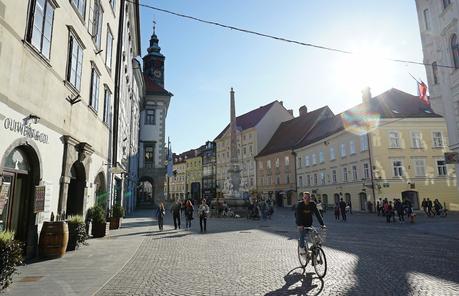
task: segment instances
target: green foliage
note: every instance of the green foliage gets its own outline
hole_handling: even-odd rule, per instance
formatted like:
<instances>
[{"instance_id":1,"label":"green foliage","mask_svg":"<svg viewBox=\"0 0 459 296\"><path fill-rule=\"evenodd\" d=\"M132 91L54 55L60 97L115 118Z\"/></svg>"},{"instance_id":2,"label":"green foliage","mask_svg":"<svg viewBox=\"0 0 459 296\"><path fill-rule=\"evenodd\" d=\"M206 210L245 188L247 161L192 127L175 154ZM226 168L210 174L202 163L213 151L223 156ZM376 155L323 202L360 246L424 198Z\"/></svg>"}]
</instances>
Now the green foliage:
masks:
<instances>
[{"instance_id":1,"label":"green foliage","mask_svg":"<svg viewBox=\"0 0 459 296\"><path fill-rule=\"evenodd\" d=\"M69 216L68 221L67 219L69 230L69 244L71 244L77 247L79 247L82 245L88 245L86 241L88 238L86 231L85 223L82 216L78 215L74 215L76 216Z\"/></svg>"},{"instance_id":2,"label":"green foliage","mask_svg":"<svg viewBox=\"0 0 459 296\"><path fill-rule=\"evenodd\" d=\"M124 209L121 205L117 204L113 206L112 212L112 216L115 218L122 218L124 215Z\"/></svg>"},{"instance_id":3,"label":"green foliage","mask_svg":"<svg viewBox=\"0 0 459 296\"><path fill-rule=\"evenodd\" d=\"M14 240L14 233L6 231L0 233L0 290L6 288L10 284L12 280L12 276L16 271L16 266L22 264L23 257L22 254L23 247L23 243L18 241Z\"/></svg>"},{"instance_id":4,"label":"green foliage","mask_svg":"<svg viewBox=\"0 0 459 296\"><path fill-rule=\"evenodd\" d=\"M83 224L84 226L84 221L83 216L79 215L75 215L71 216L68 216L67 221L68 223L79 224Z\"/></svg>"},{"instance_id":5,"label":"green foliage","mask_svg":"<svg viewBox=\"0 0 459 296\"><path fill-rule=\"evenodd\" d=\"M97 205L92 208L92 222L95 223L101 224L106 223L106 218L105 211L101 206Z\"/></svg>"},{"instance_id":6,"label":"green foliage","mask_svg":"<svg viewBox=\"0 0 459 296\"><path fill-rule=\"evenodd\" d=\"M103 208L103 209L107 208L108 193L106 192L102 192L96 196L96 205L97 205Z\"/></svg>"}]
</instances>

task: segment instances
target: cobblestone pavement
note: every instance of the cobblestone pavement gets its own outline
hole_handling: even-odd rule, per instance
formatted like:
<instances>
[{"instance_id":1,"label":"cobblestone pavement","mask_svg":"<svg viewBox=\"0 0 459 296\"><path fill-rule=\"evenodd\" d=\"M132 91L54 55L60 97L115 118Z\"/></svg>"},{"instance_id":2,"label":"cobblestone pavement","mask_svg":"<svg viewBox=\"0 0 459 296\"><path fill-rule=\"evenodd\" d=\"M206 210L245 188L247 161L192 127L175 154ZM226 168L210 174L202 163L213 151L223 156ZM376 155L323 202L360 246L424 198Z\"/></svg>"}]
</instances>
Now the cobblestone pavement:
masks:
<instances>
[{"instance_id":1,"label":"cobblestone pavement","mask_svg":"<svg viewBox=\"0 0 459 296\"><path fill-rule=\"evenodd\" d=\"M385 223L384 219L373 215L357 214L351 215L346 223L336 222L329 211L325 218L329 229L325 248L328 264L328 272L323 282L316 277L312 267L308 266L304 274L297 260L297 235L291 210L276 210L272 221L255 221L244 219L209 219L208 232L204 234L199 233L199 221L193 220L192 231L174 230L169 215L166 219L165 231L159 233L156 225L147 233L138 233L145 237L135 254L118 274L98 291L96 295L318 295L459 295L459 216L450 214L447 218L428 218L418 215L416 224Z\"/></svg>"}]
</instances>

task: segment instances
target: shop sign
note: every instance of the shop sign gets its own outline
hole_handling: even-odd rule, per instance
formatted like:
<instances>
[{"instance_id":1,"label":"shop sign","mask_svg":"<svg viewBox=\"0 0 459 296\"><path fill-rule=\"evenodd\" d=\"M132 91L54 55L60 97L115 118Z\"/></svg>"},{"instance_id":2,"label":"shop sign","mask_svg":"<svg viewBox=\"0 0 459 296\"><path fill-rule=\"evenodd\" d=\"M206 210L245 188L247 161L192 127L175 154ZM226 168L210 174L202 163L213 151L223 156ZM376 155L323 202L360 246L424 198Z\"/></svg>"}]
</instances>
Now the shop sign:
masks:
<instances>
[{"instance_id":1,"label":"shop sign","mask_svg":"<svg viewBox=\"0 0 459 296\"><path fill-rule=\"evenodd\" d=\"M11 183L7 182L3 182L1 186L0 187L0 215L3 210L7 202L9 196L8 194Z\"/></svg>"},{"instance_id":2,"label":"shop sign","mask_svg":"<svg viewBox=\"0 0 459 296\"><path fill-rule=\"evenodd\" d=\"M21 134L21 135L35 140L41 142L45 144L48 144L48 135L39 131L40 130L33 129L30 125L25 125L23 122L14 120L14 119L9 118L5 118L4 120L3 127L7 130Z\"/></svg>"},{"instance_id":3,"label":"shop sign","mask_svg":"<svg viewBox=\"0 0 459 296\"><path fill-rule=\"evenodd\" d=\"M46 186L36 186L35 189L35 194L34 209L34 213L43 212L44 212L45 200Z\"/></svg>"}]
</instances>

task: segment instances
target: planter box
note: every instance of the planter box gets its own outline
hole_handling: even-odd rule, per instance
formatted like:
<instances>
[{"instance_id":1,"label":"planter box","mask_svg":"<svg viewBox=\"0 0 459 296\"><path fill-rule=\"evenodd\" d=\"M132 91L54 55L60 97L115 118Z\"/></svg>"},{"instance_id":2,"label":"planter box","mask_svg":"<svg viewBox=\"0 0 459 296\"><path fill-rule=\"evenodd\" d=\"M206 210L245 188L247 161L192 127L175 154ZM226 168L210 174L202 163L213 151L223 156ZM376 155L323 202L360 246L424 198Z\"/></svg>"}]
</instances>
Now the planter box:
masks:
<instances>
[{"instance_id":1,"label":"planter box","mask_svg":"<svg viewBox=\"0 0 459 296\"><path fill-rule=\"evenodd\" d=\"M108 235L110 227L110 222L105 222L107 223L100 224L96 223L92 223L92 229L91 233L93 237L97 238L106 236L107 235Z\"/></svg>"},{"instance_id":2,"label":"planter box","mask_svg":"<svg viewBox=\"0 0 459 296\"><path fill-rule=\"evenodd\" d=\"M110 219L110 230L119 229L121 225L122 221L122 218L112 217Z\"/></svg>"}]
</instances>

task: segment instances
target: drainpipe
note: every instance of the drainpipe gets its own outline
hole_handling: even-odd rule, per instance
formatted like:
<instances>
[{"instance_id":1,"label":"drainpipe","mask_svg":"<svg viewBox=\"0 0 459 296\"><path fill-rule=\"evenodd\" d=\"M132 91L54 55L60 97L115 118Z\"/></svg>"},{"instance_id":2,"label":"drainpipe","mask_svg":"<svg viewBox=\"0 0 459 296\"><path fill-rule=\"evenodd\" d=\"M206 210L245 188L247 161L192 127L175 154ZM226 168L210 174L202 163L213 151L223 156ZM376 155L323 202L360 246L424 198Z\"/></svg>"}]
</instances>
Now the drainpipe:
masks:
<instances>
[{"instance_id":1,"label":"drainpipe","mask_svg":"<svg viewBox=\"0 0 459 296\"><path fill-rule=\"evenodd\" d=\"M120 90L120 81L122 58L123 32L124 24L125 0L120 0L120 12L118 29L117 50L116 58L115 79L114 105L113 128L113 147L112 164L112 168L117 166L118 141L119 119ZM113 200L111 195L110 201ZM111 209L111 201L109 207Z\"/></svg>"},{"instance_id":2,"label":"drainpipe","mask_svg":"<svg viewBox=\"0 0 459 296\"><path fill-rule=\"evenodd\" d=\"M372 190L374 204L373 202L373 207L374 209L376 205L375 186L374 182L373 165L372 160L371 147L370 142L371 144L370 138L370 134L371 133L367 132L367 142L369 159L370 171L371 184Z\"/></svg>"}]
</instances>

